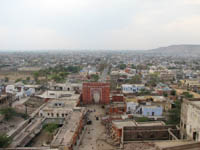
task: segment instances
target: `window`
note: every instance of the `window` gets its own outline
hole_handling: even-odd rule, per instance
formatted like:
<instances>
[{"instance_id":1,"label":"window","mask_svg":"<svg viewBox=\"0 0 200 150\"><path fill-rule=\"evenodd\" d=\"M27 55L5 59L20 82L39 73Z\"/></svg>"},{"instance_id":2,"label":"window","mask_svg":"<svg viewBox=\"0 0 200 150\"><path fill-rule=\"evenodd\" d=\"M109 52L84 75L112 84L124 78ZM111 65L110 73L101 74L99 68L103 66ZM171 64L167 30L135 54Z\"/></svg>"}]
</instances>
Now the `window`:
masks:
<instances>
[{"instance_id":1,"label":"window","mask_svg":"<svg viewBox=\"0 0 200 150\"><path fill-rule=\"evenodd\" d=\"M186 124L184 124L184 129L186 129Z\"/></svg>"},{"instance_id":2,"label":"window","mask_svg":"<svg viewBox=\"0 0 200 150\"><path fill-rule=\"evenodd\" d=\"M196 141L197 139L197 132L193 132L193 140Z\"/></svg>"},{"instance_id":3,"label":"window","mask_svg":"<svg viewBox=\"0 0 200 150\"><path fill-rule=\"evenodd\" d=\"M151 134L150 137L151 139L155 138L154 134Z\"/></svg>"}]
</instances>

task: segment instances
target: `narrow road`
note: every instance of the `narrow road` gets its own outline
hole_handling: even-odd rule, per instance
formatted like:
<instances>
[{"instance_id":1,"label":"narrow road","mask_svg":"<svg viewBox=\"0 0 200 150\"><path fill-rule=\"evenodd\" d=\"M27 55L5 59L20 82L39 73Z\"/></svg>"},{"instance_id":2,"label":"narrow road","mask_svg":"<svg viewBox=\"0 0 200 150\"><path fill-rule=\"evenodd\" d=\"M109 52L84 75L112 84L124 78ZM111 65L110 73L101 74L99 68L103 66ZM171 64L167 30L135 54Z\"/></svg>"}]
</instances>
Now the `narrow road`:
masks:
<instances>
[{"instance_id":1,"label":"narrow road","mask_svg":"<svg viewBox=\"0 0 200 150\"><path fill-rule=\"evenodd\" d=\"M107 67L105 68L104 69L101 75L100 74L99 82L106 82L106 79L108 74L109 68Z\"/></svg>"},{"instance_id":2,"label":"narrow road","mask_svg":"<svg viewBox=\"0 0 200 150\"><path fill-rule=\"evenodd\" d=\"M105 126L101 123L100 119L98 120L96 120L96 116L100 116L103 115L105 110L100 107L102 106L94 105L92 106L88 106L89 109L93 111L88 117L92 122L92 124L91 125L87 125L87 130L83 138L82 144L79 146L78 150L112 150L116 149L114 147L110 145L103 141L106 140Z\"/></svg>"}]
</instances>

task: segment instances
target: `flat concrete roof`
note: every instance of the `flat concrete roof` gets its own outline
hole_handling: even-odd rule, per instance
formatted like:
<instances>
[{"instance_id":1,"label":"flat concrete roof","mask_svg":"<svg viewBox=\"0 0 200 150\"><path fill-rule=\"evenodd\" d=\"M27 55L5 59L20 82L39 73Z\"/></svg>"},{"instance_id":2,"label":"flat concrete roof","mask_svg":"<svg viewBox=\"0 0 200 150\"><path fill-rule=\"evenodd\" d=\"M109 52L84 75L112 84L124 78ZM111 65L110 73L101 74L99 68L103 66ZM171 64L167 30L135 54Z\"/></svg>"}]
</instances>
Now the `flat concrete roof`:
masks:
<instances>
[{"instance_id":1,"label":"flat concrete roof","mask_svg":"<svg viewBox=\"0 0 200 150\"><path fill-rule=\"evenodd\" d=\"M42 86L40 85L24 85L25 88L40 88Z\"/></svg>"},{"instance_id":2,"label":"flat concrete roof","mask_svg":"<svg viewBox=\"0 0 200 150\"><path fill-rule=\"evenodd\" d=\"M150 122L138 122L136 123L138 127L139 126L163 126L166 124L162 121L154 121Z\"/></svg>"},{"instance_id":3,"label":"flat concrete roof","mask_svg":"<svg viewBox=\"0 0 200 150\"><path fill-rule=\"evenodd\" d=\"M55 100L49 101L47 105L41 110L44 111L57 111L59 112L61 110L66 110L71 111L76 107L77 103L77 101L73 100L65 100L61 99L63 100ZM56 103L61 103L61 106L57 106L53 105Z\"/></svg>"},{"instance_id":4,"label":"flat concrete roof","mask_svg":"<svg viewBox=\"0 0 200 150\"><path fill-rule=\"evenodd\" d=\"M112 121L113 125L119 129L122 129L124 127L128 127L137 126L135 122L131 120L129 120L123 121L125 120L119 121L120 120L116 121Z\"/></svg>"},{"instance_id":5,"label":"flat concrete roof","mask_svg":"<svg viewBox=\"0 0 200 150\"><path fill-rule=\"evenodd\" d=\"M114 102L110 104L110 107L123 107L127 104L124 102ZM109 106L108 105L108 107L109 107Z\"/></svg>"},{"instance_id":6,"label":"flat concrete roof","mask_svg":"<svg viewBox=\"0 0 200 150\"><path fill-rule=\"evenodd\" d=\"M155 142L155 145L161 149L171 147L184 145L189 144L194 144L198 142L190 141L185 141L187 140L183 141L185 140L180 140L178 141L161 141Z\"/></svg>"},{"instance_id":7,"label":"flat concrete roof","mask_svg":"<svg viewBox=\"0 0 200 150\"><path fill-rule=\"evenodd\" d=\"M198 106L200 106L200 101L191 101L192 103Z\"/></svg>"},{"instance_id":8,"label":"flat concrete roof","mask_svg":"<svg viewBox=\"0 0 200 150\"><path fill-rule=\"evenodd\" d=\"M63 126L58 132L56 136L52 142L52 146L55 147L63 146L70 147L73 141L73 136L74 138L75 132L76 132L79 125L79 123L84 112L85 108L80 108L80 111L77 111L79 110L73 112L68 116L70 117L67 117L64 125Z\"/></svg>"},{"instance_id":9,"label":"flat concrete roof","mask_svg":"<svg viewBox=\"0 0 200 150\"><path fill-rule=\"evenodd\" d=\"M35 95L42 98L48 98L52 99L52 98L67 99L78 99L80 95L81 94L75 94L75 91L59 91L47 90L49 91L45 91L44 93L40 95ZM51 93L53 94L50 94ZM67 96L68 95L70 96Z\"/></svg>"}]
</instances>

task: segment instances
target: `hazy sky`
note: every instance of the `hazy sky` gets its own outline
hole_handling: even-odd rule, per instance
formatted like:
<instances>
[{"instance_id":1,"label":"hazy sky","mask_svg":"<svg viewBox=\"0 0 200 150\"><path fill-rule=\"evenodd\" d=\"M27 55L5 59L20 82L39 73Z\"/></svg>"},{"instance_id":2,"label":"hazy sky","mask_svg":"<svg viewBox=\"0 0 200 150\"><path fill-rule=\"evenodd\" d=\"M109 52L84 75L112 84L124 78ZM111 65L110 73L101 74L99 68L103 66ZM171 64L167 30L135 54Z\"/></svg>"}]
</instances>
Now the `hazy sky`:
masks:
<instances>
[{"instance_id":1,"label":"hazy sky","mask_svg":"<svg viewBox=\"0 0 200 150\"><path fill-rule=\"evenodd\" d=\"M174 44L200 44L200 0L0 0L0 49L18 49L22 50L29 49L96 49L147 49Z\"/></svg>"}]
</instances>

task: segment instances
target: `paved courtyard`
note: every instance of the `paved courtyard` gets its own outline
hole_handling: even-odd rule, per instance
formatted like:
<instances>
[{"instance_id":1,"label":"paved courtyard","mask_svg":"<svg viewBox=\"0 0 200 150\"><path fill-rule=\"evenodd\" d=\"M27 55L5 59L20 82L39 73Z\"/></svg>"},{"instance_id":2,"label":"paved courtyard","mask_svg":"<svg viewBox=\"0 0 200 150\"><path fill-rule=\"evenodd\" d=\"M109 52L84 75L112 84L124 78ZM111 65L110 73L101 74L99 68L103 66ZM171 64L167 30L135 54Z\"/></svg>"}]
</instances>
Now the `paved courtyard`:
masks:
<instances>
[{"instance_id":1,"label":"paved courtyard","mask_svg":"<svg viewBox=\"0 0 200 150\"><path fill-rule=\"evenodd\" d=\"M89 118L92 122L92 124L91 125L87 125L87 130L83 138L83 140L79 148L79 150L115 150L115 148L111 145L106 142L106 139L105 128L101 123L100 119L98 120L97 121L95 116L100 116L104 114L104 109L101 108L101 106L94 105L86 107L91 110L93 110L92 111L89 116Z\"/></svg>"}]
</instances>

